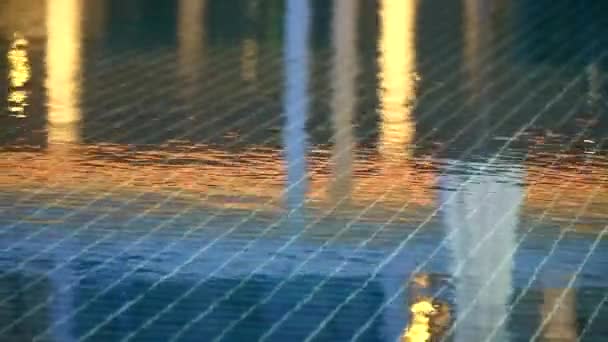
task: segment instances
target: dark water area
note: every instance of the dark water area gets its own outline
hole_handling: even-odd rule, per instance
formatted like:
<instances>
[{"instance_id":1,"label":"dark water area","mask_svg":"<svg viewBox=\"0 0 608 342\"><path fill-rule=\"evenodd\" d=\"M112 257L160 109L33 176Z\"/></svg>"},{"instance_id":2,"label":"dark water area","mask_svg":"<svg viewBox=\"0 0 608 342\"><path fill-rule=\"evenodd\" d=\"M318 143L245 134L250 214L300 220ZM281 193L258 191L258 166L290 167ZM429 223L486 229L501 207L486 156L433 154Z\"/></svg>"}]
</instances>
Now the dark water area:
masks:
<instances>
[{"instance_id":1,"label":"dark water area","mask_svg":"<svg viewBox=\"0 0 608 342\"><path fill-rule=\"evenodd\" d=\"M0 0L0 341L493 341L604 341L608 339L608 231L608 5L607 1L542 0L250 0Z\"/></svg>"}]
</instances>

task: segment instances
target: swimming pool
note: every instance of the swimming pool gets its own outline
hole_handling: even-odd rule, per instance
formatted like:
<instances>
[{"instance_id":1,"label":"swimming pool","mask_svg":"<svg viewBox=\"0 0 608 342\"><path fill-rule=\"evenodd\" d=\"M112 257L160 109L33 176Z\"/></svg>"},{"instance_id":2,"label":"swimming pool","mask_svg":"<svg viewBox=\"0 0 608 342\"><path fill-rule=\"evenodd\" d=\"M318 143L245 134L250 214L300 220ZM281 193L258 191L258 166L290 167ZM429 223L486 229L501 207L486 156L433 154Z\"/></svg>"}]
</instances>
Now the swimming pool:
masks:
<instances>
[{"instance_id":1,"label":"swimming pool","mask_svg":"<svg viewBox=\"0 0 608 342\"><path fill-rule=\"evenodd\" d=\"M168 341L261 340L459 341L606 340L608 329L600 323L608 318L608 193L607 30L603 1L514 1L288 0L244 1L232 0L30 1L5 0L0 7L0 97L0 337L7 341Z\"/></svg>"}]
</instances>

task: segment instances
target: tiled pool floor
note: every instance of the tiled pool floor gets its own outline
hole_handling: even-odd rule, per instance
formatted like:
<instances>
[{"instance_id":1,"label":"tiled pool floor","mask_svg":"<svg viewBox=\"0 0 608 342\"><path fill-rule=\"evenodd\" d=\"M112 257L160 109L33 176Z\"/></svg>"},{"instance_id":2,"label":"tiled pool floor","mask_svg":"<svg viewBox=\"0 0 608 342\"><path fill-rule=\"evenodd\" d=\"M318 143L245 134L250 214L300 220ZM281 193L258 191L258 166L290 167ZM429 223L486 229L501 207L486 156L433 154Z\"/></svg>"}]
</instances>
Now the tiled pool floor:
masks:
<instances>
[{"instance_id":1,"label":"tiled pool floor","mask_svg":"<svg viewBox=\"0 0 608 342\"><path fill-rule=\"evenodd\" d=\"M128 0L0 0L0 111L0 341L530 341L608 341L608 171L608 3L600 0L459 0L264 0Z\"/></svg>"}]
</instances>

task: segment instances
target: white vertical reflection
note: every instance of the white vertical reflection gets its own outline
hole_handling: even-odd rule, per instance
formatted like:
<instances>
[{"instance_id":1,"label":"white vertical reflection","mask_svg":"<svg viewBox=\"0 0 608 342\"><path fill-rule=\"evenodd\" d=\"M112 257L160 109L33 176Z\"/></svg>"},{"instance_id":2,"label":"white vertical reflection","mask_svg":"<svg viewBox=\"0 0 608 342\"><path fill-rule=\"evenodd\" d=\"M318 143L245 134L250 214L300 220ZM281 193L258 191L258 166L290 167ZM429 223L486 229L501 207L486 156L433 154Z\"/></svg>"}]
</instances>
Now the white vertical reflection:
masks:
<instances>
[{"instance_id":1,"label":"white vertical reflection","mask_svg":"<svg viewBox=\"0 0 608 342\"><path fill-rule=\"evenodd\" d=\"M476 341L488 338L501 319L508 314L507 309L512 291L512 254L515 243L515 231L518 225L520 210L525 195L522 186L523 170L515 164L498 170L486 171L481 174L470 176L450 174L443 178L444 183L443 189L456 189L462 185L456 197L446 203L443 217L451 238L450 244L453 254L454 265L456 313L457 326L455 334L455 341ZM465 12L465 61L474 96L483 90L486 78L483 72L480 56L488 46L489 28L488 22L491 1L473 0L463 0ZM474 173L491 167L486 163L458 162L453 163L459 168L459 173ZM493 340L508 340L508 332L502 324ZM487 113L487 102L482 99L478 104L480 113ZM446 200L455 194L445 190L441 193Z\"/></svg>"},{"instance_id":2,"label":"white vertical reflection","mask_svg":"<svg viewBox=\"0 0 608 342\"><path fill-rule=\"evenodd\" d=\"M46 59L47 73L46 86L48 94L48 144L59 143L71 143L80 141L80 134L78 130L81 114L79 106L80 87L79 83L81 63L80 49L81 39L81 0L54 0L46 2L47 46L46 50L47 54Z\"/></svg>"},{"instance_id":3,"label":"white vertical reflection","mask_svg":"<svg viewBox=\"0 0 608 342\"><path fill-rule=\"evenodd\" d=\"M484 340L507 313L506 308L509 302L512 289L511 271L513 264L511 253L515 243L515 231L518 225L520 208L523 201L524 191L519 184L523 180L522 171L514 169L510 171L502 171L495 174L476 175L467 182L467 176L447 175L444 179L443 189L454 189L464 184L454 198L446 202L444 214L445 224L451 237L450 245L453 252L456 287L456 316L458 323L456 334L456 341L473 341ZM487 165L483 164L467 164L463 162L462 166L471 172ZM507 340L506 332L503 326L497 335L497 340ZM455 193L443 190L443 197L447 200Z\"/></svg>"},{"instance_id":4,"label":"white vertical reflection","mask_svg":"<svg viewBox=\"0 0 608 342\"><path fill-rule=\"evenodd\" d=\"M332 122L334 130L334 144L332 152L332 164L334 168L334 185L332 191L336 201L337 200L350 194L351 187L354 139L353 134L353 115L356 99L355 79L358 73L357 52L356 46L357 40L357 12L358 2L350 0L335 0L333 15L333 46L334 50L332 74L331 76L333 92L331 103L332 117Z\"/></svg>"},{"instance_id":5,"label":"white vertical reflection","mask_svg":"<svg viewBox=\"0 0 608 342\"><path fill-rule=\"evenodd\" d=\"M415 32L417 1L391 0L382 0L380 6L381 33L379 57L381 94L380 95L382 125L381 123L380 142L381 152L387 160L404 158L406 149L411 142L414 132L414 127L411 116L412 107L415 96L415 85L418 77L415 71L416 56L415 43Z\"/></svg>"},{"instance_id":6,"label":"white vertical reflection","mask_svg":"<svg viewBox=\"0 0 608 342\"><path fill-rule=\"evenodd\" d=\"M304 201L307 188L307 170L306 159L307 139L305 128L308 106L309 50L308 52L310 7L308 0L287 0L287 10L285 18L285 30L286 34L284 46L285 81L284 108L285 117L283 131L283 137L287 167L287 205L290 210L297 207Z\"/></svg>"}]
</instances>

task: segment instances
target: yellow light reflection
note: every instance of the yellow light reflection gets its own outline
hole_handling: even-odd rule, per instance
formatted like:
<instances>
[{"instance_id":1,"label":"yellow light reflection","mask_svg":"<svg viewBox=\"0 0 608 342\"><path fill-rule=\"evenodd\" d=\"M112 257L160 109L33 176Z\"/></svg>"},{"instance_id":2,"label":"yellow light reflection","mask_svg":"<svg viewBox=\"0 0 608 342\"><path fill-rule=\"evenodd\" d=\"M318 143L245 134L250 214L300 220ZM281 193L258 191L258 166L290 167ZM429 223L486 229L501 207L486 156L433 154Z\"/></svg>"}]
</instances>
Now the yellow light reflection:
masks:
<instances>
[{"instance_id":1,"label":"yellow light reflection","mask_svg":"<svg viewBox=\"0 0 608 342\"><path fill-rule=\"evenodd\" d=\"M439 339L443 335L449 325L451 320L450 309L448 304L430 297L421 295L419 291L428 291L431 285L431 279L429 275L425 273L420 273L415 276L412 282L410 290L414 296L410 308L410 321L408 325L401 336L401 341L406 342L424 342Z\"/></svg>"},{"instance_id":2,"label":"yellow light reflection","mask_svg":"<svg viewBox=\"0 0 608 342\"><path fill-rule=\"evenodd\" d=\"M381 36L379 57L381 94L380 96L382 125L381 130L381 151L386 159L402 159L412 141L415 129L411 117L412 108L415 97L415 86L418 78L415 67L416 54L415 49L415 26L417 1L391 0L382 0L380 9L381 25Z\"/></svg>"},{"instance_id":3,"label":"yellow light reflection","mask_svg":"<svg viewBox=\"0 0 608 342\"><path fill-rule=\"evenodd\" d=\"M401 341L414 342L422 342L429 341L431 336L430 321L432 315L436 314L436 311L432 304L429 300L422 300L413 304L410 309L411 313L411 323L404 333Z\"/></svg>"},{"instance_id":4,"label":"yellow light reflection","mask_svg":"<svg viewBox=\"0 0 608 342\"><path fill-rule=\"evenodd\" d=\"M81 27L80 23L81 17L81 0L54 0L47 2L46 13L47 35L47 54L46 58L47 70L46 84L48 95L48 138L49 144L58 143L70 143L79 141L78 125L81 118L79 103L80 90L79 83L81 62L80 49Z\"/></svg>"},{"instance_id":5,"label":"yellow light reflection","mask_svg":"<svg viewBox=\"0 0 608 342\"><path fill-rule=\"evenodd\" d=\"M28 45L28 41L18 33L16 33L7 56L9 64L9 82L8 105L8 111L17 117L26 117L25 110L27 106L27 100L30 92L24 88L31 77L31 69L27 49Z\"/></svg>"}]
</instances>

